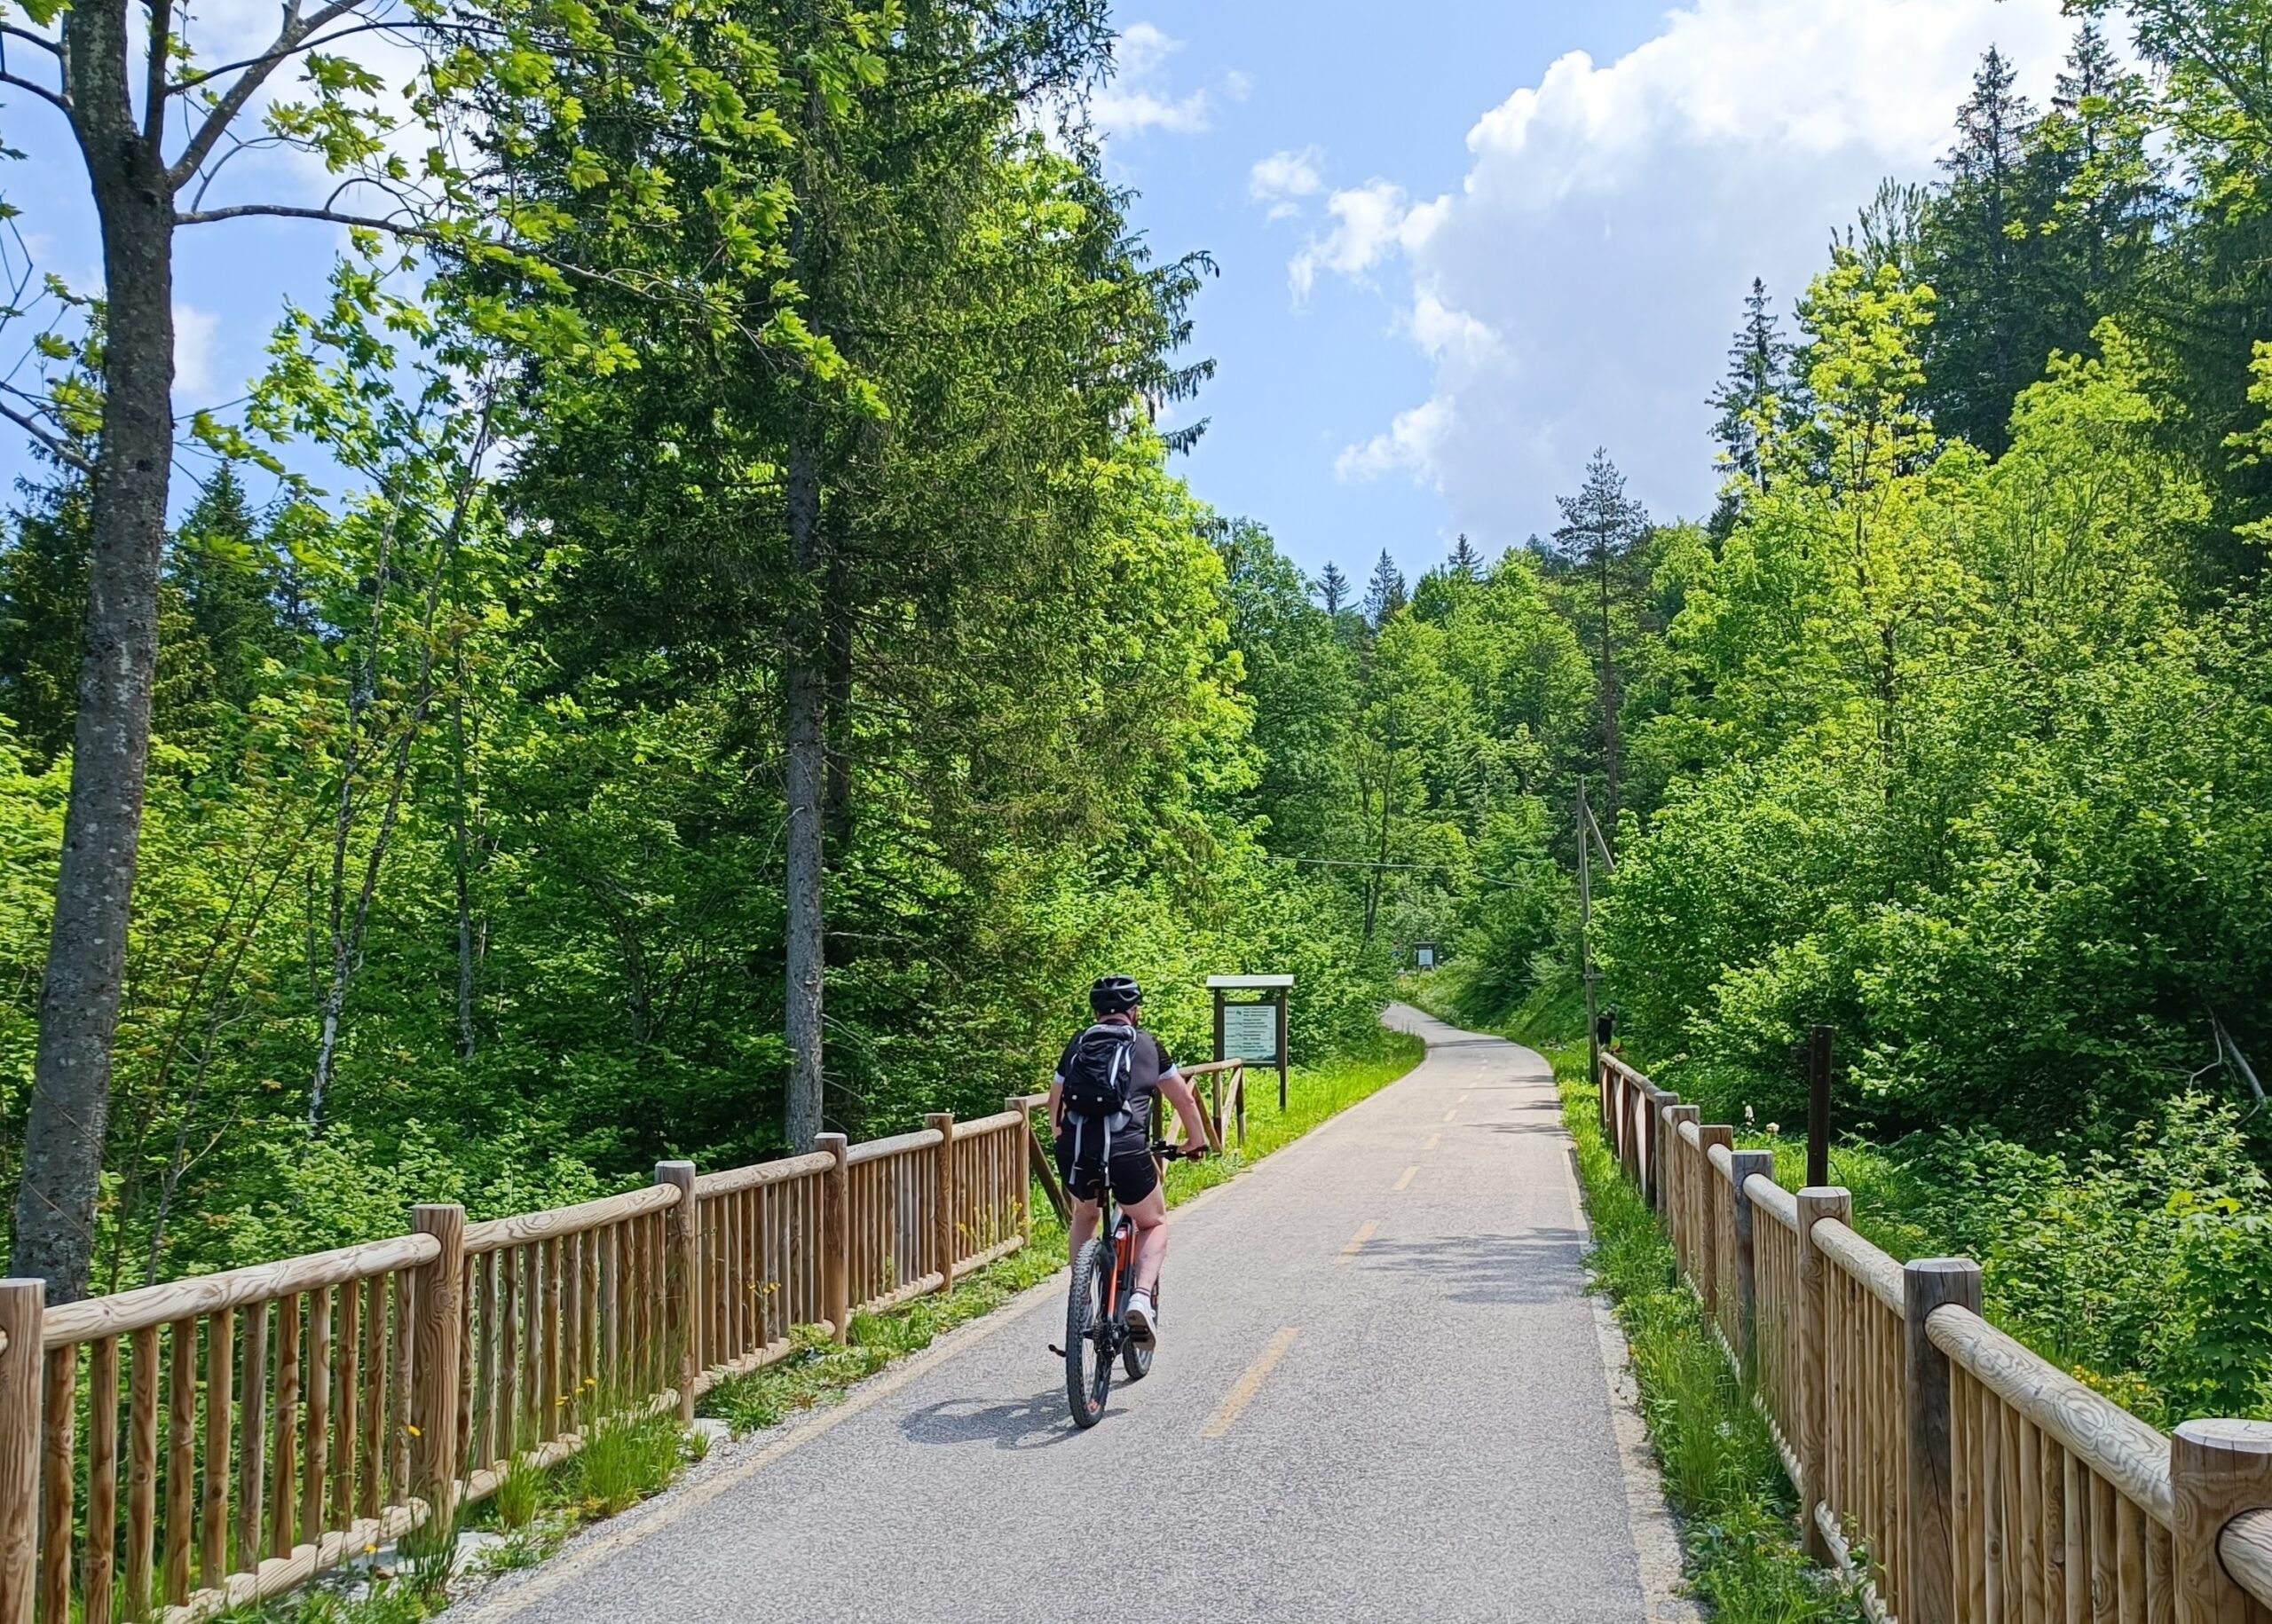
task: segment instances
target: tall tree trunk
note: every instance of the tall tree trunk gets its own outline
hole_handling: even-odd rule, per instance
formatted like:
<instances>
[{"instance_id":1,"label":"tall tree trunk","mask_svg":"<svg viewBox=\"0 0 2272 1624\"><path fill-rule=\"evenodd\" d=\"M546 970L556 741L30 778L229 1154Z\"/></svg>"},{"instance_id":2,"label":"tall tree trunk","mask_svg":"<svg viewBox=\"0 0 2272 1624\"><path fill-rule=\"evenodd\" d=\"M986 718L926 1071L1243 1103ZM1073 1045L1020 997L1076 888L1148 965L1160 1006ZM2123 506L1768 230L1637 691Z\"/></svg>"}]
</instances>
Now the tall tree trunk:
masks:
<instances>
[{"instance_id":1,"label":"tall tree trunk","mask_svg":"<svg viewBox=\"0 0 2272 1624\"><path fill-rule=\"evenodd\" d=\"M1601 695L1609 824L1604 835L1605 842L1613 842L1621 801L1621 698L1613 648L1609 585L1609 565L1605 547L1605 560L1599 573L1599 605L1601 655Z\"/></svg>"},{"instance_id":2,"label":"tall tree trunk","mask_svg":"<svg viewBox=\"0 0 2272 1624\"><path fill-rule=\"evenodd\" d=\"M787 518L792 564L801 595L790 619L785 687L786 765L785 986L785 1037L791 1053L784 1130L791 1149L809 1149L823 1123L824 928L824 919L826 670L824 650L819 453L810 418L800 429L790 452L787 479Z\"/></svg>"},{"instance_id":3,"label":"tall tree trunk","mask_svg":"<svg viewBox=\"0 0 2272 1624\"><path fill-rule=\"evenodd\" d=\"M83 1297L88 1284L110 1092L111 1048L120 1011L144 801L172 443L173 325L171 315L172 197L160 162L135 129L128 86L129 40L124 6L96 5L72 12L67 34L79 129L102 232L106 293L103 422L91 485L89 600L78 690L72 780L39 1013L33 1089L14 1213L12 1273L46 1278L51 1304Z\"/></svg>"},{"instance_id":4,"label":"tall tree trunk","mask_svg":"<svg viewBox=\"0 0 2272 1624\"><path fill-rule=\"evenodd\" d=\"M851 714L855 679L850 568L844 546L832 539L828 551L823 611L827 657L827 693L824 737L827 763L824 809L825 839L841 863L853 836L854 774L851 755Z\"/></svg>"}]
</instances>

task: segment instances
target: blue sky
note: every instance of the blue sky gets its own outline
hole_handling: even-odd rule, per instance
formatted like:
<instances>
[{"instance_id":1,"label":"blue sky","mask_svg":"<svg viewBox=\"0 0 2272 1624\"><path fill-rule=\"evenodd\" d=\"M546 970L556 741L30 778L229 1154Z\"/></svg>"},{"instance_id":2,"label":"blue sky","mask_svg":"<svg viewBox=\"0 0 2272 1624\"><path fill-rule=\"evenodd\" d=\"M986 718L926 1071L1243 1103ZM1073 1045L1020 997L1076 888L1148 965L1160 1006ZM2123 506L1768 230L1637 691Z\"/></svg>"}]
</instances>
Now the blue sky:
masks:
<instances>
[{"instance_id":1,"label":"blue sky","mask_svg":"<svg viewBox=\"0 0 2272 1624\"><path fill-rule=\"evenodd\" d=\"M1764 275L1782 308L1824 261L1826 239L1886 175L1927 177L1979 52L1993 40L2016 57L2029 91L2045 94L2068 31L2050 0L1411 0L1392 8L1339 0L1129 0L1118 9L1121 73L1094 103L1113 175L1140 192L1134 219L1161 255L1210 249L1222 269L1198 301L1196 348L1220 368L1195 409L1211 426L1180 470L1218 510L1262 520L1309 572L1332 558L1360 577L1384 546L1416 575L1463 530L1491 551L1545 530L1596 445L1607 446L1657 516L1706 512L1715 486L1705 406L1750 277ZM318 298L334 245L327 227L241 221L185 234L178 285L181 407L224 403L242 391L285 295ZM95 285L93 237L80 171L46 108L11 98L0 135L31 155L0 176L37 263L85 288ZM273 21L267 0L210 0L198 8L209 54L252 43ZM27 466L20 446L0 439L0 473ZM320 198L322 181L304 166L288 183Z\"/></svg>"},{"instance_id":2,"label":"blue sky","mask_svg":"<svg viewBox=\"0 0 2272 1624\"><path fill-rule=\"evenodd\" d=\"M1392 9L1346 0L1132 0L1120 8L1124 74L1098 109L1114 171L1144 193L1135 218L1163 252L1208 247L1223 268L1197 305L1197 344L1221 369L1198 409L1212 421L1184 471L1219 510L1261 519L1312 572L1330 557L1361 578L1385 546L1411 573L1437 562L1459 530L1493 551L1548 529L1594 446L1605 445L1658 516L1702 516L1716 489L1706 406L1751 276L1765 276L1781 310L1826 262L1827 240L1887 176L1929 177L1979 53L1993 40L2019 59L2024 90L2046 95L2069 31L2054 0L1698 0L1676 9L1630 0L1411 0Z\"/></svg>"}]
</instances>

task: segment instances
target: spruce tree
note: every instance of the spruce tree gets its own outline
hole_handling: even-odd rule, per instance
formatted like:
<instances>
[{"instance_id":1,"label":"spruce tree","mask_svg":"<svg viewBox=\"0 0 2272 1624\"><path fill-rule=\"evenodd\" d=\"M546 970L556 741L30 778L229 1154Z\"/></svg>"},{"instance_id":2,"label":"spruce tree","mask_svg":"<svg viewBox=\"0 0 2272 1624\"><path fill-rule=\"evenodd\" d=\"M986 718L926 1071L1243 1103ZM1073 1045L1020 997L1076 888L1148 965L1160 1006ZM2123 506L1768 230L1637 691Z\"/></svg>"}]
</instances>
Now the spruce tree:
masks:
<instances>
[{"instance_id":1,"label":"spruce tree","mask_svg":"<svg viewBox=\"0 0 2272 1624\"><path fill-rule=\"evenodd\" d=\"M1585 583L1586 611L1578 617L1582 641L1590 642L1597 666L1603 768L1607 792L1605 828L1615 829L1622 780L1622 759L1620 719L1621 670L1618 651L1620 611L1630 592L1626 579L1649 527L1645 508L1628 496L1625 479L1602 447L1590 459L1579 494L1557 498L1564 522L1553 533L1553 543L1561 562Z\"/></svg>"},{"instance_id":2,"label":"spruce tree","mask_svg":"<svg viewBox=\"0 0 2272 1624\"><path fill-rule=\"evenodd\" d=\"M0 710L12 724L19 738L40 761L51 760L69 746L75 716L83 626L86 616L89 572L88 488L84 476L62 469L44 483L25 478L17 485L21 505L12 513L13 534L0 542Z\"/></svg>"},{"instance_id":3,"label":"spruce tree","mask_svg":"<svg viewBox=\"0 0 2272 1624\"><path fill-rule=\"evenodd\" d=\"M1929 398L1937 428L1999 455L2008 442L2008 421L2016 394L2040 374L2051 346L2041 325L2039 265L2045 255L2040 175L2028 165L2029 141L2038 122L2034 107L2017 91L2016 69L2000 51L1992 47L1975 73L1972 94L1958 111L1956 143L1940 162L1948 183L1927 209L1921 272L1938 294L1934 326L1924 343Z\"/></svg>"},{"instance_id":4,"label":"spruce tree","mask_svg":"<svg viewBox=\"0 0 2272 1624\"><path fill-rule=\"evenodd\" d=\"M1323 611L1329 617L1337 619L1350 603L1353 589L1350 580L1333 561L1328 561L1321 573L1311 584L1311 589L1319 597Z\"/></svg>"},{"instance_id":5,"label":"spruce tree","mask_svg":"<svg viewBox=\"0 0 2272 1624\"><path fill-rule=\"evenodd\" d=\"M1761 450L1765 435L1787 418L1794 396L1793 347L1783 335L1763 279L1755 277L1744 303L1744 318L1730 347L1728 373L1707 400L1719 413L1714 432L1719 449L1716 463L1725 473L1740 477L1749 491L1765 492L1768 479ZM1723 493L1709 527L1716 539L1724 539L1740 514L1746 493L1731 484Z\"/></svg>"},{"instance_id":6,"label":"spruce tree","mask_svg":"<svg viewBox=\"0 0 2272 1624\"><path fill-rule=\"evenodd\" d=\"M1449 567L1454 573L1472 581L1480 581L1485 572L1483 557L1463 532L1458 534L1449 557Z\"/></svg>"},{"instance_id":7,"label":"spruce tree","mask_svg":"<svg viewBox=\"0 0 2272 1624\"><path fill-rule=\"evenodd\" d=\"M1364 603L1364 617L1369 625L1376 633L1406 604L1408 596L1406 579L1387 549L1383 548L1369 581Z\"/></svg>"}]
</instances>

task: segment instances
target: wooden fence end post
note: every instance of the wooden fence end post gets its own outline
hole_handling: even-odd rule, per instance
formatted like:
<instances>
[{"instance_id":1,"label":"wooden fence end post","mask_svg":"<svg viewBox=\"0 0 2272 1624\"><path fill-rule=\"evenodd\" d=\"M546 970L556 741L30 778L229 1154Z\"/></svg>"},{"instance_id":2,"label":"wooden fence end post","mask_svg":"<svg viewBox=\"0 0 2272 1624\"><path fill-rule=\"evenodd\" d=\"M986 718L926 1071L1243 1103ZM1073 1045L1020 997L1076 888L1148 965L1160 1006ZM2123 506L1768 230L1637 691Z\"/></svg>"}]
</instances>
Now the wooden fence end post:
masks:
<instances>
[{"instance_id":1,"label":"wooden fence end post","mask_svg":"<svg viewBox=\"0 0 2272 1624\"><path fill-rule=\"evenodd\" d=\"M413 1208L413 1230L436 1238L440 1249L436 1259L419 1269L414 1284L415 1319L413 1331L410 1424L411 1492L430 1508L424 1528L438 1541L454 1538L459 1453L455 1439L462 1364L465 1211L458 1204L421 1204Z\"/></svg>"},{"instance_id":2,"label":"wooden fence end post","mask_svg":"<svg viewBox=\"0 0 2272 1624\"><path fill-rule=\"evenodd\" d=\"M821 1251L823 1314L830 1321L834 1340L840 1344L848 1341L850 1289L848 1156L849 1139L842 1133L821 1133L815 1138L815 1152L832 1155L834 1166L823 1175Z\"/></svg>"},{"instance_id":3,"label":"wooden fence end post","mask_svg":"<svg viewBox=\"0 0 2272 1624\"><path fill-rule=\"evenodd\" d=\"M927 1114L924 1124L941 1132L941 1142L936 1147L936 1197L938 1208L935 1226L935 1271L942 1276L941 1292L950 1292L954 1286L958 1244L953 1148L954 1116L951 1113Z\"/></svg>"},{"instance_id":4,"label":"wooden fence end post","mask_svg":"<svg viewBox=\"0 0 2272 1624\"><path fill-rule=\"evenodd\" d=\"M2219 1553L2219 1541L2229 1522L2244 1512L2272 1506L2272 1423L2199 1418L2181 1423L2171 1439L2170 1473L2174 1509L2173 1549L2176 1586L2175 1624L2247 1624L2263 1615L2226 1570Z\"/></svg>"},{"instance_id":5,"label":"wooden fence end post","mask_svg":"<svg viewBox=\"0 0 2272 1624\"><path fill-rule=\"evenodd\" d=\"M1958 1531L1953 1520L1953 1472L1951 1369L1948 1357L1929 1339L1928 1318L1938 1308L1955 1305L1977 1314L1982 1304L1980 1266L1968 1258L1929 1258L1911 1261L1904 1267L1909 1511L1903 1624L1955 1624Z\"/></svg>"},{"instance_id":6,"label":"wooden fence end post","mask_svg":"<svg viewBox=\"0 0 2272 1624\"><path fill-rule=\"evenodd\" d=\"M0 1280L0 1333L6 1344L0 1351L0 1624L31 1624L36 1585L36 1563L40 1495L42 1424L43 1329L45 1281L38 1279Z\"/></svg>"},{"instance_id":7,"label":"wooden fence end post","mask_svg":"<svg viewBox=\"0 0 2272 1624\"><path fill-rule=\"evenodd\" d=\"M693 1423L700 1353L696 1332L702 1241L695 1165L691 1161L667 1160L657 1163L653 1181L677 1188L681 1195L668 1219L668 1244L664 1281L666 1333L674 1371L678 1418L682 1426Z\"/></svg>"},{"instance_id":8,"label":"wooden fence end post","mask_svg":"<svg viewBox=\"0 0 2272 1624\"><path fill-rule=\"evenodd\" d=\"M1849 1191L1840 1186L1807 1186L1797 1193L1800 1336L1798 1339L1799 1425L1796 1449L1801 1467L1802 1531L1807 1554L1818 1563L1827 1565L1834 1558L1815 1514L1822 1497L1827 1450L1827 1273L1829 1266L1813 1239L1816 1226L1826 1218L1847 1224L1851 1218L1851 1199Z\"/></svg>"},{"instance_id":9,"label":"wooden fence end post","mask_svg":"<svg viewBox=\"0 0 2272 1624\"><path fill-rule=\"evenodd\" d=\"M1732 1155L1734 1250L1734 1287L1738 1297L1740 1333L1738 1352L1743 1381L1747 1387L1756 1386L1758 1376L1757 1300L1755 1250L1755 1209L1746 1187L1748 1179L1755 1174L1772 1179L1773 1153L1763 1150L1737 1150Z\"/></svg>"}]
</instances>

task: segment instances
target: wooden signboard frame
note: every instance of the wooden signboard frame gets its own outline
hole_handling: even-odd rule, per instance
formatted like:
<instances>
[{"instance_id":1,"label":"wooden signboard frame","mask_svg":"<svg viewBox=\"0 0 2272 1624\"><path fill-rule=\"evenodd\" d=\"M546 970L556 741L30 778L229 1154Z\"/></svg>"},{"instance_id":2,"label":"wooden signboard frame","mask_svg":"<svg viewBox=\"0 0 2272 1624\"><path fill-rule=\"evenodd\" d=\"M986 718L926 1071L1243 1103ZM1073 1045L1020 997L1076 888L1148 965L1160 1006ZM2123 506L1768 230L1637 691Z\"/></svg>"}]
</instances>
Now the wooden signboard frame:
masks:
<instances>
[{"instance_id":1,"label":"wooden signboard frame","mask_svg":"<svg viewBox=\"0 0 2272 1624\"><path fill-rule=\"evenodd\" d=\"M1283 1113L1288 1104L1288 1052L1290 994L1295 981L1291 975L1225 975L1210 977L1207 983L1214 997L1214 1060L1219 1061L1235 1058L1227 1052L1226 1009L1231 1005L1275 1007L1274 1060L1278 1074L1280 1110ZM1253 995L1233 998L1232 994Z\"/></svg>"}]
</instances>

